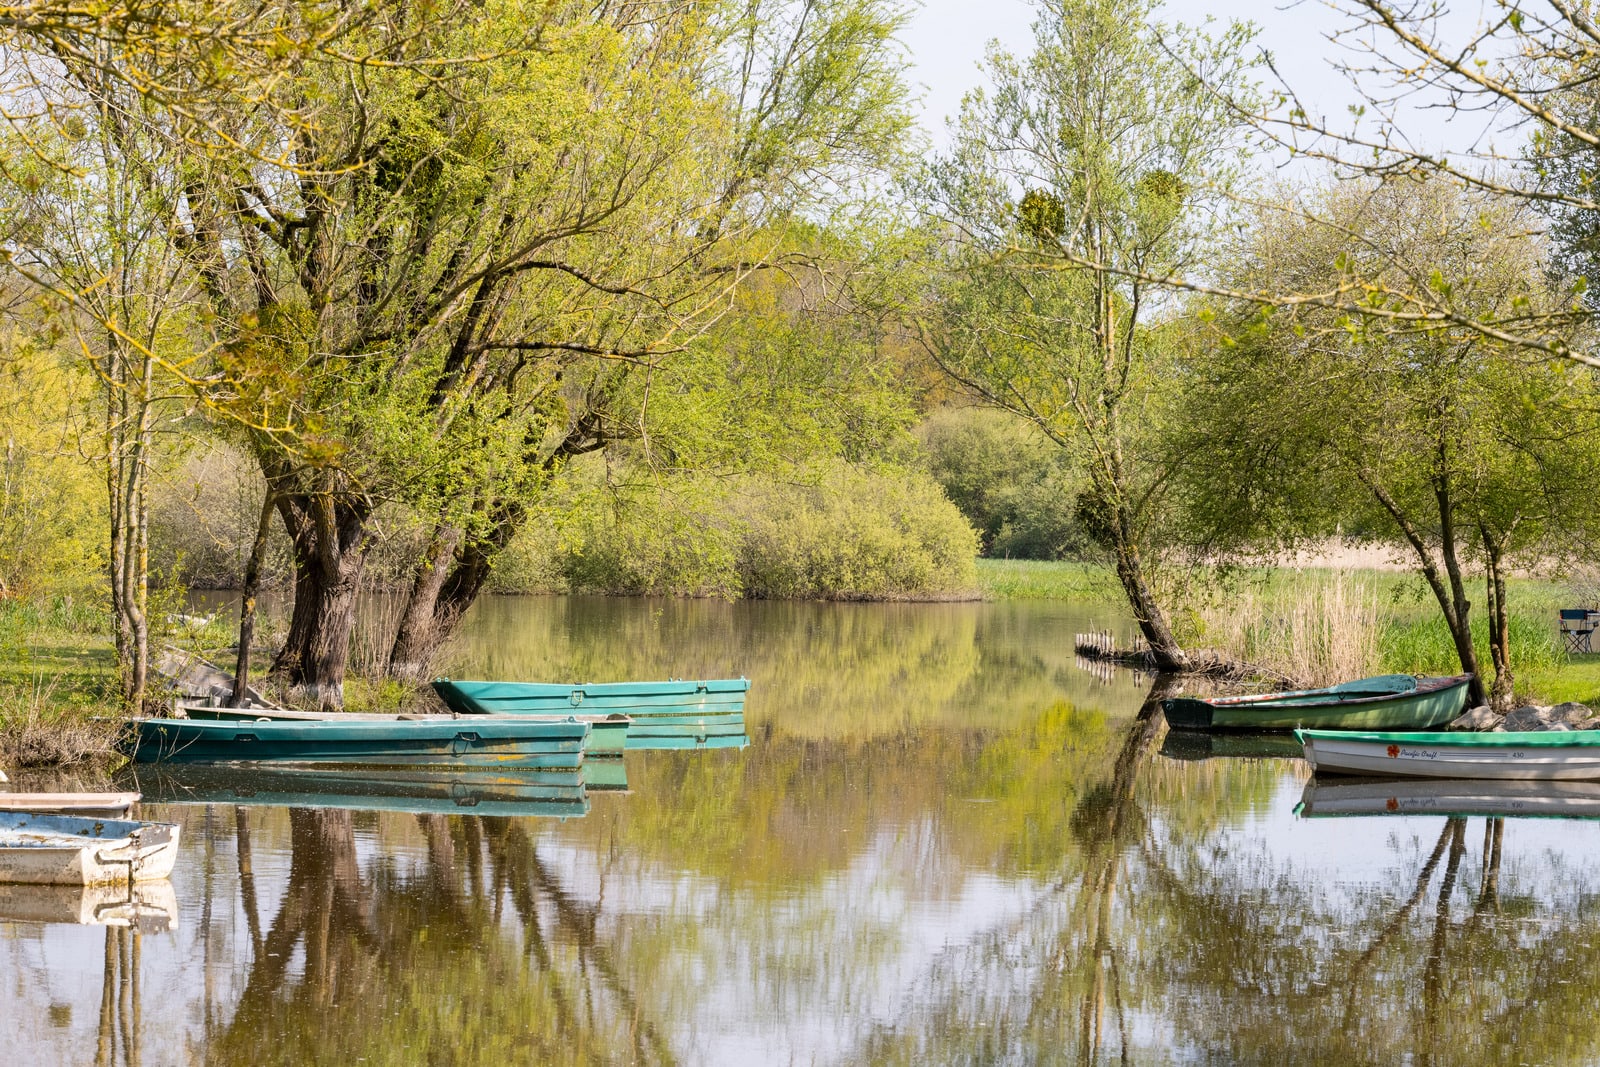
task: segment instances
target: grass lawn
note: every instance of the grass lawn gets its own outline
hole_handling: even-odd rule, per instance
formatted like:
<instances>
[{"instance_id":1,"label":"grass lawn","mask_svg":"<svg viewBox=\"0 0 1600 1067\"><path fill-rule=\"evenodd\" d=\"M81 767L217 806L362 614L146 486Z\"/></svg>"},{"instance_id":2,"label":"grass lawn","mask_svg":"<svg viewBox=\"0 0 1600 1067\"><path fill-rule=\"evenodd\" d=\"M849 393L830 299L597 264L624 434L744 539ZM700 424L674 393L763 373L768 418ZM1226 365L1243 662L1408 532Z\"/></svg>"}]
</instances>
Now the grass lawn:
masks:
<instances>
[{"instance_id":1,"label":"grass lawn","mask_svg":"<svg viewBox=\"0 0 1600 1067\"><path fill-rule=\"evenodd\" d=\"M0 767L60 766L109 757L114 723L100 720L119 716L117 669L108 618L92 599L55 596L34 601L0 600Z\"/></svg>"},{"instance_id":2,"label":"grass lawn","mask_svg":"<svg viewBox=\"0 0 1600 1067\"><path fill-rule=\"evenodd\" d=\"M64 766L113 758L110 747L116 726L108 720L119 715L115 654L110 640L102 636L58 630L47 626L38 629L0 626L0 766L12 768L35 766Z\"/></svg>"},{"instance_id":3,"label":"grass lawn","mask_svg":"<svg viewBox=\"0 0 1600 1067\"><path fill-rule=\"evenodd\" d=\"M1551 704L1572 701L1583 703L1600 710L1600 653L1566 655L1565 661L1553 667L1532 668L1517 673L1516 689L1519 696L1526 696L1539 702Z\"/></svg>"},{"instance_id":4,"label":"grass lawn","mask_svg":"<svg viewBox=\"0 0 1600 1067\"><path fill-rule=\"evenodd\" d=\"M100 708L114 703L117 680L115 652L109 639L100 636L42 632L28 635L27 641L0 646L0 691L7 698L0 702L0 721L18 709L17 695L26 694L25 704L62 709Z\"/></svg>"},{"instance_id":5,"label":"grass lawn","mask_svg":"<svg viewBox=\"0 0 1600 1067\"><path fill-rule=\"evenodd\" d=\"M1054 599L1101 602L1115 602L1122 596L1112 575L1102 566L1079 562L983 559L976 560L978 584L984 600L1023 600Z\"/></svg>"}]
</instances>

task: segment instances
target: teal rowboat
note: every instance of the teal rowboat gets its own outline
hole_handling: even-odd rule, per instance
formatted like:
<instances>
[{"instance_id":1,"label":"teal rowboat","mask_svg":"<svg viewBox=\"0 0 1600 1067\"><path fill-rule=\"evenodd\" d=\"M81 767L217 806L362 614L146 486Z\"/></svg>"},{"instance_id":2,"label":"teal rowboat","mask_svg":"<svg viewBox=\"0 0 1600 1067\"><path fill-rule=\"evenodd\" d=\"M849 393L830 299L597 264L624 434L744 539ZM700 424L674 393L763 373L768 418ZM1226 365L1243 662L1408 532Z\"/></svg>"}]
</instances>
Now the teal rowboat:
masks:
<instances>
[{"instance_id":1,"label":"teal rowboat","mask_svg":"<svg viewBox=\"0 0 1600 1067\"><path fill-rule=\"evenodd\" d=\"M1171 728L1190 730L1285 730L1297 728L1343 730L1425 729L1447 723L1464 710L1470 675L1424 679L1408 675L1386 675L1354 681L1322 689L1203 699L1181 697L1162 701L1166 717Z\"/></svg>"},{"instance_id":2,"label":"teal rowboat","mask_svg":"<svg viewBox=\"0 0 1600 1067\"><path fill-rule=\"evenodd\" d=\"M302 807L423 814L460 814L570 818L584 816L589 809L584 770L479 770L472 768L379 768L322 766L289 768L275 765L247 768L185 765L141 768L127 776L139 785L150 803Z\"/></svg>"},{"instance_id":3,"label":"teal rowboat","mask_svg":"<svg viewBox=\"0 0 1600 1067\"><path fill-rule=\"evenodd\" d=\"M1440 778L1519 780L1600 780L1600 730L1516 732L1356 732L1299 730L1295 733L1314 772L1321 773Z\"/></svg>"},{"instance_id":4,"label":"teal rowboat","mask_svg":"<svg viewBox=\"0 0 1600 1067\"><path fill-rule=\"evenodd\" d=\"M626 750L677 748L742 747L748 743L744 717L744 704L749 685L748 679L570 684L470 681L440 679L433 681L433 687L447 707L462 715L571 715L578 708L624 715L631 721L625 741Z\"/></svg>"},{"instance_id":5,"label":"teal rowboat","mask_svg":"<svg viewBox=\"0 0 1600 1067\"><path fill-rule=\"evenodd\" d=\"M583 721L526 721L510 716L466 722L450 719L355 721L200 721L185 719L140 719L127 723L117 746L136 763L283 762L385 766L467 766L557 769L580 767L590 727Z\"/></svg>"},{"instance_id":6,"label":"teal rowboat","mask_svg":"<svg viewBox=\"0 0 1600 1067\"><path fill-rule=\"evenodd\" d=\"M559 714L620 712L635 717L646 715L742 714L749 683L747 679L568 684L491 681L460 681L441 678L433 682L434 689L449 709L462 714Z\"/></svg>"},{"instance_id":7,"label":"teal rowboat","mask_svg":"<svg viewBox=\"0 0 1600 1067\"><path fill-rule=\"evenodd\" d=\"M231 708L197 704L184 704L181 711L188 719L215 721L351 722L366 721L386 722L409 721L458 721L457 715L409 715L332 712L308 712L289 709L267 708ZM630 721L626 714L612 713L608 715L589 714L537 715L525 716L530 721L570 722L574 720L589 723L590 731L585 751L588 756L620 756L624 749Z\"/></svg>"}]
</instances>

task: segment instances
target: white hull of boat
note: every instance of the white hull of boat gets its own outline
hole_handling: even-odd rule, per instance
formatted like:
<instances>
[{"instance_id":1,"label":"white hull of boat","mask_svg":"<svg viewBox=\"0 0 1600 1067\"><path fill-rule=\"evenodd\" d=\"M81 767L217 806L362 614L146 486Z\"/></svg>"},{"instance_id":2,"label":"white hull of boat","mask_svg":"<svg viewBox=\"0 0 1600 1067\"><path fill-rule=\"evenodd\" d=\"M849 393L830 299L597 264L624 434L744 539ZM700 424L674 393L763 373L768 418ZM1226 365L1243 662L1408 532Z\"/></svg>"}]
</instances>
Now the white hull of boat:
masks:
<instances>
[{"instance_id":1,"label":"white hull of boat","mask_svg":"<svg viewBox=\"0 0 1600 1067\"><path fill-rule=\"evenodd\" d=\"M1600 818L1600 782L1517 780L1423 779L1388 778L1374 781L1310 780L1305 789L1299 810L1305 816L1436 815L1518 817Z\"/></svg>"},{"instance_id":2,"label":"white hull of boat","mask_svg":"<svg viewBox=\"0 0 1600 1067\"><path fill-rule=\"evenodd\" d=\"M177 855L180 828L175 824L130 822L70 816L25 813L0 815L0 882L42 885L89 885L165 879L171 874Z\"/></svg>"},{"instance_id":3,"label":"white hull of boat","mask_svg":"<svg viewBox=\"0 0 1600 1067\"><path fill-rule=\"evenodd\" d=\"M1389 776L1470 779L1567 781L1600 780L1600 745L1486 746L1456 746L1421 743L1332 739L1321 736L1307 739L1304 744L1305 757L1315 772Z\"/></svg>"}]
</instances>

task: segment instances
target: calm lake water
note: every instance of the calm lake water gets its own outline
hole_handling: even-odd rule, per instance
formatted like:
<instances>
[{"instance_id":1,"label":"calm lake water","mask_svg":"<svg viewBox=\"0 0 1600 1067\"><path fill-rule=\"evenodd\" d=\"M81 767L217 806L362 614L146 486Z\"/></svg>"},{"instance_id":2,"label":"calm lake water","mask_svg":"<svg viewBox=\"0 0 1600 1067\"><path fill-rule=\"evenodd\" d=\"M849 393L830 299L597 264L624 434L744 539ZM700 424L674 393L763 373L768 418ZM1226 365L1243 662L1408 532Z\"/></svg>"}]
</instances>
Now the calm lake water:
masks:
<instances>
[{"instance_id":1,"label":"calm lake water","mask_svg":"<svg viewBox=\"0 0 1600 1067\"><path fill-rule=\"evenodd\" d=\"M489 600L476 611L449 668L461 676L587 679L748 674L750 746L742 751L628 753L625 790L592 791L566 815L514 817L228 804L145 805L144 816L183 824L184 851L170 882L146 890L137 927L95 925L129 910L78 891L0 895L0 1062L23 1064L366 1064L1591 1063L1600 1058L1592 1005L1600 947L1600 822L1405 813L1431 798L1318 791L1312 809L1400 809L1367 817L1296 815L1308 774L1298 759L1203 755L1168 743L1160 717L1139 717L1152 680L1099 673L1073 660L1072 633L1117 622L1065 604L874 605L735 604L535 598Z\"/></svg>"}]
</instances>

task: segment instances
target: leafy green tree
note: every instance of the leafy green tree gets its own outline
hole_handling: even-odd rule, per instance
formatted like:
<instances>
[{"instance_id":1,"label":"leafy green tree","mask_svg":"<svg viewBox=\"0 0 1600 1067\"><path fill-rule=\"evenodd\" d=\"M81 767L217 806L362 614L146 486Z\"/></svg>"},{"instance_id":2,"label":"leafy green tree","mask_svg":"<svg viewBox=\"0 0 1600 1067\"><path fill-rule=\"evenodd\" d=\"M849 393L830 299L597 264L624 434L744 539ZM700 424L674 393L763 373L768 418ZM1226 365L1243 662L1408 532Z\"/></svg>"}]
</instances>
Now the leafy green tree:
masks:
<instances>
[{"instance_id":1,"label":"leafy green tree","mask_svg":"<svg viewBox=\"0 0 1600 1067\"><path fill-rule=\"evenodd\" d=\"M1089 548L1074 513L1060 507L1063 500L1075 498L1080 487L1065 454L1031 425L989 408L949 408L935 411L917 430L929 471L979 533L984 556L1026 559L1059 559Z\"/></svg>"},{"instance_id":2,"label":"leafy green tree","mask_svg":"<svg viewBox=\"0 0 1600 1067\"><path fill-rule=\"evenodd\" d=\"M918 330L929 355L975 395L1031 422L1078 463L1088 487L1073 501L1064 501L1109 556L1135 618L1160 667L1179 670L1189 662L1151 585L1151 567L1160 561L1162 522L1169 507L1167 462L1156 445L1155 396L1172 355L1163 326L1173 309L1171 292L1146 280L1195 268L1211 246L1227 193L1237 184L1243 140L1240 128L1218 95L1204 91L1197 69L1243 93L1250 74L1241 54L1250 32L1235 24L1219 36L1154 22L1154 5L1141 0L1046 0L1039 4L1033 55L1021 60L993 48L987 61L994 91L974 91L964 102L952 152L932 165L925 188L939 246L938 281Z\"/></svg>"},{"instance_id":3,"label":"leafy green tree","mask_svg":"<svg viewBox=\"0 0 1600 1067\"><path fill-rule=\"evenodd\" d=\"M1235 536L1286 540L1335 527L1370 529L1411 553L1450 631L1462 669L1475 675L1471 699L1486 697L1470 629L1469 568L1480 566L1486 582L1495 703L1504 704L1513 694L1504 578L1511 558L1543 555L1592 528L1586 498L1596 476L1594 387L1587 372L1561 360L1532 360L1467 324L1399 325L1382 318L1305 305L1225 321L1214 344L1188 368L1187 407L1191 416L1183 446L1204 458L1186 472L1200 514ZM1313 289L1337 275L1364 284L1374 304L1407 299L1389 295L1407 289L1450 288L1449 300L1483 318L1548 301L1539 249L1517 211L1443 182L1337 185L1300 213L1274 212L1240 257L1246 285L1267 276L1296 288Z\"/></svg>"},{"instance_id":4,"label":"leafy green tree","mask_svg":"<svg viewBox=\"0 0 1600 1067\"><path fill-rule=\"evenodd\" d=\"M900 58L888 44L902 16L891 0L830 0L607 7L511 2L458 5L422 20L408 3L378 3L355 19L315 7L254 11L253 36L234 47L239 25L202 21L160 53L160 70L142 79L126 52L74 38L63 60L45 30L18 38L61 77L37 77L28 86L114 148L88 183L131 183L167 224L144 239L174 253L202 298L183 379L207 406L241 427L295 548L295 608L274 670L313 701L338 704L355 600L378 507L394 503L434 519L390 663L413 670L482 588L497 554L526 518L527 503L571 457L644 432L646 399L677 357L722 316L751 272L789 259L796 218L843 211L907 128ZM268 44L273 18L287 26L276 64ZM190 61L213 29L219 43L207 63ZM68 293L57 277L32 273L36 285Z\"/></svg>"},{"instance_id":5,"label":"leafy green tree","mask_svg":"<svg viewBox=\"0 0 1600 1067\"><path fill-rule=\"evenodd\" d=\"M430 546L421 561L390 659L390 672L415 677L489 580L499 555L522 528L543 487L574 457L622 441L635 442L647 468L658 470L695 462L725 463L731 441L745 439L747 462L784 452L783 443L815 451L792 427L755 437L747 413L768 397L748 395L752 374L740 371L739 325L774 297L759 275L776 269L805 276L788 294L802 306L815 306L814 290L837 290L859 271L859 252L822 238L807 216L854 228L853 211L874 176L898 159L908 121L900 62L891 42L905 15L896 0L769 0L716 6L687 22L698 61L656 74L685 78L706 115L697 142L657 106L617 130L630 145L635 124L657 129L679 172L640 192L632 228L649 236L630 275L613 257L609 234L629 227L608 219L597 247L618 283L584 286L573 318L545 326L546 337L488 346L511 357L514 378L531 358L541 359L552 386L533 395L545 406L543 431L521 430L516 449L480 467L476 486L467 494L454 474L437 488L445 503ZM845 451L899 414L868 409L886 394L869 386L866 404L845 398L831 426L811 407L801 423L812 433L832 434ZM815 394L836 401L851 395L844 363L831 367ZM761 393L793 385L799 376L786 369L757 384ZM719 366L718 346L734 352L733 365L708 389L708 369ZM801 358L792 365L814 373L819 361ZM575 327L588 341L561 339ZM721 443L708 454L700 446L713 437ZM768 412L786 409L781 396Z\"/></svg>"}]
</instances>

